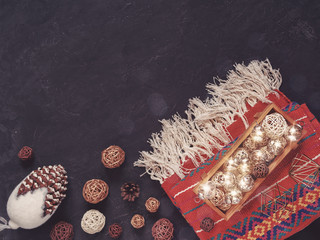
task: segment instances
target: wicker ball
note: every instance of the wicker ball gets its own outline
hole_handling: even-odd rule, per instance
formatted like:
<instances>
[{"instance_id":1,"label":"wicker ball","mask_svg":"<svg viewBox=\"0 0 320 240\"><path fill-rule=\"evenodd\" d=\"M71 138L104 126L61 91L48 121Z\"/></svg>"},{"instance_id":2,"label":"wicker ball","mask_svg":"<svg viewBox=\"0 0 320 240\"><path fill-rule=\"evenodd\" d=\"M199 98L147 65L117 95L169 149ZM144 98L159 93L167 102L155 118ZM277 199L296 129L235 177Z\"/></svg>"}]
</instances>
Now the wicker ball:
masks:
<instances>
[{"instance_id":1,"label":"wicker ball","mask_svg":"<svg viewBox=\"0 0 320 240\"><path fill-rule=\"evenodd\" d=\"M224 191L221 190L217 188L215 188L212 192L212 193L209 199L215 206L218 206L222 204L224 200L225 196Z\"/></svg>"},{"instance_id":2,"label":"wicker ball","mask_svg":"<svg viewBox=\"0 0 320 240\"><path fill-rule=\"evenodd\" d=\"M262 162L262 163L266 163L268 156L266 152L261 149L257 150L255 150L251 153L250 157L251 159L254 164Z\"/></svg>"},{"instance_id":3,"label":"wicker ball","mask_svg":"<svg viewBox=\"0 0 320 240\"><path fill-rule=\"evenodd\" d=\"M217 171L211 179L212 182L218 187L223 187L224 181L225 183L224 173L222 171L218 171L218 173Z\"/></svg>"},{"instance_id":4,"label":"wicker ball","mask_svg":"<svg viewBox=\"0 0 320 240\"><path fill-rule=\"evenodd\" d=\"M149 211L150 213L154 213L157 212L160 205L159 199L158 201L156 198L151 197L146 201L145 206L148 212Z\"/></svg>"},{"instance_id":5,"label":"wicker ball","mask_svg":"<svg viewBox=\"0 0 320 240\"><path fill-rule=\"evenodd\" d=\"M255 150L259 148L259 142L255 141L250 135L249 137L247 137L243 143L243 147L250 152Z\"/></svg>"},{"instance_id":6,"label":"wicker ball","mask_svg":"<svg viewBox=\"0 0 320 240\"><path fill-rule=\"evenodd\" d=\"M220 205L217 207L223 211L226 211L231 208L232 204L231 206L231 202L224 201L221 205Z\"/></svg>"},{"instance_id":7,"label":"wicker ball","mask_svg":"<svg viewBox=\"0 0 320 240\"><path fill-rule=\"evenodd\" d=\"M83 196L84 198L87 202L95 204L105 199L108 195L109 188L107 184L107 183L102 180L98 179L93 179L86 182L83 188Z\"/></svg>"},{"instance_id":8,"label":"wicker ball","mask_svg":"<svg viewBox=\"0 0 320 240\"><path fill-rule=\"evenodd\" d=\"M87 211L84 215L81 221L81 226L83 230L84 231L89 234L94 234L99 232L104 228L105 224L105 217L102 213L97 210L92 209L92 210Z\"/></svg>"},{"instance_id":9,"label":"wicker ball","mask_svg":"<svg viewBox=\"0 0 320 240\"><path fill-rule=\"evenodd\" d=\"M239 189L243 192L247 192L251 191L254 185L254 180L251 175L247 174L249 175L239 175L237 181Z\"/></svg>"},{"instance_id":10,"label":"wicker ball","mask_svg":"<svg viewBox=\"0 0 320 240\"><path fill-rule=\"evenodd\" d=\"M230 172L225 172L224 175L224 181L223 186L225 190L231 189L235 187L236 183L236 175L234 173Z\"/></svg>"},{"instance_id":11,"label":"wicker ball","mask_svg":"<svg viewBox=\"0 0 320 240\"><path fill-rule=\"evenodd\" d=\"M145 220L143 216L139 214L135 214L132 218L131 220L131 224L134 228L139 229L143 227L144 227L145 223Z\"/></svg>"},{"instance_id":12,"label":"wicker ball","mask_svg":"<svg viewBox=\"0 0 320 240\"><path fill-rule=\"evenodd\" d=\"M152 228L152 235L154 238L154 240L171 240L173 237L174 228L172 223L168 219L164 218L160 219L156 222L155 223Z\"/></svg>"},{"instance_id":13,"label":"wicker ball","mask_svg":"<svg viewBox=\"0 0 320 240\"><path fill-rule=\"evenodd\" d=\"M32 158L33 152L32 148L28 147L29 146L25 146L23 147L22 147L18 154L18 157L22 160L27 160Z\"/></svg>"},{"instance_id":14,"label":"wicker ball","mask_svg":"<svg viewBox=\"0 0 320 240\"><path fill-rule=\"evenodd\" d=\"M259 125L256 125L252 131L250 135L250 136L259 146L260 147L266 146L268 142L268 137L266 133L263 128Z\"/></svg>"},{"instance_id":15,"label":"wicker ball","mask_svg":"<svg viewBox=\"0 0 320 240\"><path fill-rule=\"evenodd\" d=\"M111 168L109 169L120 167L124 161L125 159L125 152L118 146L113 145L111 146L110 146L106 149L102 151L102 158L101 160L103 164L106 168Z\"/></svg>"},{"instance_id":16,"label":"wicker ball","mask_svg":"<svg viewBox=\"0 0 320 240\"><path fill-rule=\"evenodd\" d=\"M266 116L262 123L262 126L268 137L272 139L276 139L284 135L288 125L285 119L281 114L277 113L273 113Z\"/></svg>"},{"instance_id":17,"label":"wicker ball","mask_svg":"<svg viewBox=\"0 0 320 240\"><path fill-rule=\"evenodd\" d=\"M235 188L230 190L226 193L226 202L228 203L235 204L239 204L242 199L243 196L241 190L237 189L239 188Z\"/></svg>"},{"instance_id":18,"label":"wicker ball","mask_svg":"<svg viewBox=\"0 0 320 240\"><path fill-rule=\"evenodd\" d=\"M214 226L214 222L211 218L207 217L205 218L201 221L200 226L201 229L206 232L210 232L213 228Z\"/></svg>"},{"instance_id":19,"label":"wicker ball","mask_svg":"<svg viewBox=\"0 0 320 240\"><path fill-rule=\"evenodd\" d=\"M74 236L73 225L69 223L63 221L59 221L52 229L50 235L51 240L72 240Z\"/></svg>"},{"instance_id":20,"label":"wicker ball","mask_svg":"<svg viewBox=\"0 0 320 240\"><path fill-rule=\"evenodd\" d=\"M213 181L208 181L207 183L203 184L200 185L198 189L198 197L201 199L211 199L215 194L214 192L217 186L216 185Z\"/></svg>"},{"instance_id":21,"label":"wicker ball","mask_svg":"<svg viewBox=\"0 0 320 240\"><path fill-rule=\"evenodd\" d=\"M238 166L241 162L241 160L236 158L230 157L232 158L226 159L228 160L224 163L224 167L225 171L229 172L233 172L237 170Z\"/></svg>"},{"instance_id":22,"label":"wicker ball","mask_svg":"<svg viewBox=\"0 0 320 240\"><path fill-rule=\"evenodd\" d=\"M260 164L256 164L253 168L252 175L256 178L265 178L269 172L269 169L267 165L263 163L258 163Z\"/></svg>"},{"instance_id":23,"label":"wicker ball","mask_svg":"<svg viewBox=\"0 0 320 240\"><path fill-rule=\"evenodd\" d=\"M115 223L109 226L109 233L110 237L115 239L119 238L122 233L123 230L122 229L121 225L117 223Z\"/></svg>"},{"instance_id":24,"label":"wicker ball","mask_svg":"<svg viewBox=\"0 0 320 240\"><path fill-rule=\"evenodd\" d=\"M275 156L271 151L268 151L267 147L268 146L264 147L261 149L263 152L264 150L267 156L266 163L268 167L272 162L274 160Z\"/></svg>"},{"instance_id":25,"label":"wicker ball","mask_svg":"<svg viewBox=\"0 0 320 240\"><path fill-rule=\"evenodd\" d=\"M233 157L234 158L241 160L239 161L241 162L245 162L248 158L249 160L249 155L248 151L244 148L239 148L234 152Z\"/></svg>"}]
</instances>

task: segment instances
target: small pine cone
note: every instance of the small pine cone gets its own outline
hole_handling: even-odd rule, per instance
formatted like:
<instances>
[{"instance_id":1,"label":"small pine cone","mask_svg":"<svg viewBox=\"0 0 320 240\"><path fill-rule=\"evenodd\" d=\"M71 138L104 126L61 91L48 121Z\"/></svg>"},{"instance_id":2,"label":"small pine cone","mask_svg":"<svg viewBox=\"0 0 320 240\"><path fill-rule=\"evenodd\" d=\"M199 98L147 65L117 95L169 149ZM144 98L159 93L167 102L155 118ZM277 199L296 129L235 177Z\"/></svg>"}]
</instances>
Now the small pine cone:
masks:
<instances>
[{"instance_id":1,"label":"small pine cone","mask_svg":"<svg viewBox=\"0 0 320 240\"><path fill-rule=\"evenodd\" d=\"M22 160L27 160L32 158L32 154L33 154L32 148L31 148L27 146L23 146L25 147L22 147L18 154L18 157Z\"/></svg>"},{"instance_id":2,"label":"small pine cone","mask_svg":"<svg viewBox=\"0 0 320 240\"><path fill-rule=\"evenodd\" d=\"M130 202L136 201L134 200L139 197L140 193L140 189L139 185L132 183L126 183L121 186L121 198L122 196L123 200L126 200Z\"/></svg>"}]
</instances>

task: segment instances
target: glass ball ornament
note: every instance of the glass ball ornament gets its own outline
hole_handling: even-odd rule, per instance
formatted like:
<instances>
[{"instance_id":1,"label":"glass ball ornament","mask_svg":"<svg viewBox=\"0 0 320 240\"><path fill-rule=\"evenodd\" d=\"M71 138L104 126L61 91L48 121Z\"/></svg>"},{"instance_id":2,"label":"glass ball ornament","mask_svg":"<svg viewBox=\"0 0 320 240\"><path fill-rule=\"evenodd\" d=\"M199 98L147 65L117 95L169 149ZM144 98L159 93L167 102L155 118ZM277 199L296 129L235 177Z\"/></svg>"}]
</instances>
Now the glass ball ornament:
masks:
<instances>
[{"instance_id":1,"label":"glass ball ornament","mask_svg":"<svg viewBox=\"0 0 320 240\"><path fill-rule=\"evenodd\" d=\"M217 187L214 183L215 182L209 181L205 183L200 185L198 189L198 197L203 200L204 199L209 199L214 195L213 190L214 192Z\"/></svg>"},{"instance_id":2,"label":"glass ball ornament","mask_svg":"<svg viewBox=\"0 0 320 240\"><path fill-rule=\"evenodd\" d=\"M254 164L255 163L261 162L266 163L266 161L268 157L266 152L260 149L259 150L255 150L251 153L250 158L251 156L251 160Z\"/></svg>"},{"instance_id":3,"label":"glass ball ornament","mask_svg":"<svg viewBox=\"0 0 320 240\"><path fill-rule=\"evenodd\" d=\"M239 175L237 183L238 183L238 188L243 192L247 192L251 191L254 185L254 180L251 175L247 174L249 175Z\"/></svg>"},{"instance_id":4,"label":"glass ball ornament","mask_svg":"<svg viewBox=\"0 0 320 240\"><path fill-rule=\"evenodd\" d=\"M232 204L239 204L242 199L243 196L241 190L238 189L238 188L234 188L230 190L226 193L226 197L231 203Z\"/></svg>"},{"instance_id":5,"label":"glass ball ornament","mask_svg":"<svg viewBox=\"0 0 320 240\"><path fill-rule=\"evenodd\" d=\"M252 165L250 161L246 162L244 162L239 165L238 170L241 175L246 175L251 173L252 169Z\"/></svg>"},{"instance_id":6,"label":"glass ball ornament","mask_svg":"<svg viewBox=\"0 0 320 240\"><path fill-rule=\"evenodd\" d=\"M285 138L290 142L295 142L299 140L302 135L303 127L299 124L296 124L292 125L288 127L287 128L285 134Z\"/></svg>"},{"instance_id":7,"label":"glass ball ornament","mask_svg":"<svg viewBox=\"0 0 320 240\"><path fill-rule=\"evenodd\" d=\"M261 147L266 146L268 143L268 135L267 137L266 133L262 127L263 126L257 125L256 125L252 131L250 135L250 136L254 142L256 142L260 148Z\"/></svg>"},{"instance_id":8,"label":"glass ball ornament","mask_svg":"<svg viewBox=\"0 0 320 240\"><path fill-rule=\"evenodd\" d=\"M231 189L235 187L236 185L236 177L234 173L230 172L225 172L224 175L224 181L223 186L225 190Z\"/></svg>"},{"instance_id":9,"label":"glass ball ornament","mask_svg":"<svg viewBox=\"0 0 320 240\"><path fill-rule=\"evenodd\" d=\"M211 179L212 182L218 187L223 187L225 180L224 173L222 171L218 171L218 173L217 171Z\"/></svg>"},{"instance_id":10,"label":"glass ball ornament","mask_svg":"<svg viewBox=\"0 0 320 240\"><path fill-rule=\"evenodd\" d=\"M276 156L280 155L283 151L287 144L287 140L283 137L279 137L281 138L275 139L270 140L267 146L268 151L275 155Z\"/></svg>"},{"instance_id":11,"label":"glass ball ornament","mask_svg":"<svg viewBox=\"0 0 320 240\"><path fill-rule=\"evenodd\" d=\"M237 171L240 161L239 159L232 157L228 159L227 160L224 164L224 167L225 171L229 172L236 171Z\"/></svg>"},{"instance_id":12,"label":"glass ball ornament","mask_svg":"<svg viewBox=\"0 0 320 240\"><path fill-rule=\"evenodd\" d=\"M272 152L268 151L267 146L265 148L264 146L261 150L265 152L267 156L267 158L265 162L267 165L270 165L274 159L275 157L275 156Z\"/></svg>"},{"instance_id":13,"label":"glass ball ornament","mask_svg":"<svg viewBox=\"0 0 320 240\"><path fill-rule=\"evenodd\" d=\"M249 156L249 152L244 148L239 148L234 152L233 157L234 158L239 159L241 163L242 162L248 160Z\"/></svg>"}]
</instances>

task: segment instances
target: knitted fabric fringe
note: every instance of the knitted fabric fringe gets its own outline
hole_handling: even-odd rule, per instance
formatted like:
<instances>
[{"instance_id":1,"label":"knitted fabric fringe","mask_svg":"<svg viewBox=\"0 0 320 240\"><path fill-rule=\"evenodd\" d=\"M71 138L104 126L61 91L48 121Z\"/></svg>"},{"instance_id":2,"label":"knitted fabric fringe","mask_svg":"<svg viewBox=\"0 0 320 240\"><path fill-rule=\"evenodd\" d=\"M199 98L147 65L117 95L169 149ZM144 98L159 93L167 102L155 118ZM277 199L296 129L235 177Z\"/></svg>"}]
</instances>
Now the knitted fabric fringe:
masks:
<instances>
[{"instance_id":1,"label":"knitted fabric fringe","mask_svg":"<svg viewBox=\"0 0 320 240\"><path fill-rule=\"evenodd\" d=\"M161 184L167 178L174 174L182 178L192 170L183 167L187 160L191 159L196 168L211 155L212 157L214 149L220 150L225 145L232 140L225 128L233 123L236 116L241 118L247 129L249 125L244 115L247 111L247 107L246 103L253 107L258 101L265 102L270 102L266 97L271 93L278 94L274 90L279 89L282 79L279 71L272 68L268 58L264 61L253 60L247 67L243 64L234 64L235 69L228 72L226 81L215 77L214 83L208 83L206 87L208 92L211 96L203 101L198 98L193 98L189 100L188 110L185 111L187 118L182 118L179 114L175 114L172 119L166 120L161 120L162 126L160 133L154 133L148 141L154 150L149 152L145 151L140 152L140 157L133 166L144 167L153 180L158 180Z\"/></svg>"}]
</instances>

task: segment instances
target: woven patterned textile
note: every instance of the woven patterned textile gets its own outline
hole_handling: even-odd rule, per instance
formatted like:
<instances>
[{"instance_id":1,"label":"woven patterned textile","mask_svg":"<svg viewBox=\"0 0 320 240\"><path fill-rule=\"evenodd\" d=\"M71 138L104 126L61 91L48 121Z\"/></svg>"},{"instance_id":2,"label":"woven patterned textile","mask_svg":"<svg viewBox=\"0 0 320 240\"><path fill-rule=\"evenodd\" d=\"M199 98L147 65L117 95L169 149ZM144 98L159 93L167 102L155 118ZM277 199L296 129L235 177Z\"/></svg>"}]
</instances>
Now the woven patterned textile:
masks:
<instances>
[{"instance_id":1,"label":"woven patterned textile","mask_svg":"<svg viewBox=\"0 0 320 240\"><path fill-rule=\"evenodd\" d=\"M166 179L162 186L167 193L174 204L179 210L183 216L192 227L200 239L210 239L214 240L223 239L284 239L303 229L320 216L320 182L319 175L313 186L309 188L297 184L288 174L292 159L298 152L306 155L318 163L320 163L320 124L310 112L305 104L301 105L290 101L285 95L280 92L280 99L273 95L268 96L272 101L286 112L295 120L305 122L304 129L308 132L300 142L300 147L288 154L287 156L273 172L267 176L266 180L262 184L251 196L244 205L241 211L236 213L227 222L202 201L195 201L196 196L193 189L201 179L202 174L209 171L223 156L245 129L241 120L236 121L226 129L235 140L226 146L181 180L178 176L174 175ZM260 192L275 185L277 183L294 192L292 205L293 213L287 212L281 216L280 220L276 220L262 213L260 209ZM268 105L259 102L245 114L250 124L256 112L261 112ZM206 217L211 217L215 223L214 229L209 232L204 232L200 227L201 220ZM193 168L192 163L187 163L185 167Z\"/></svg>"}]
</instances>

